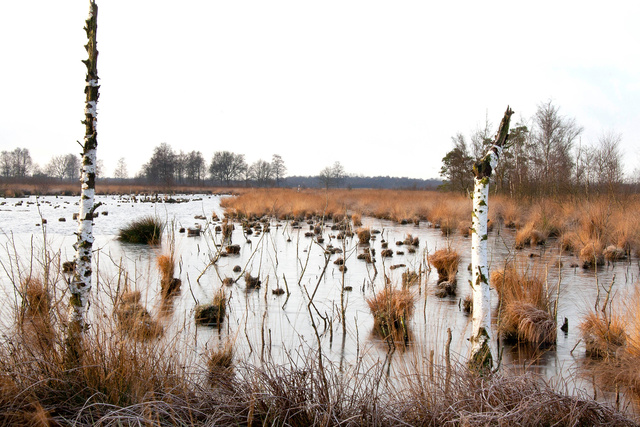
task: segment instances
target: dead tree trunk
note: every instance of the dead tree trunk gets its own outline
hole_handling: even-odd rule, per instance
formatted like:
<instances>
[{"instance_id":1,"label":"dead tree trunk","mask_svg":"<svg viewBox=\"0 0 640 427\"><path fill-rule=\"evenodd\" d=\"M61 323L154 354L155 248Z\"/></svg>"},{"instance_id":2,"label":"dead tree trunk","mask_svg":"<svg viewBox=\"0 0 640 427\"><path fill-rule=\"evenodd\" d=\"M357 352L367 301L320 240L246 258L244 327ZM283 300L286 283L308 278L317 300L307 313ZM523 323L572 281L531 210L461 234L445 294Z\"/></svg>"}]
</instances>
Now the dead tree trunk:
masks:
<instances>
[{"instance_id":1,"label":"dead tree trunk","mask_svg":"<svg viewBox=\"0 0 640 427\"><path fill-rule=\"evenodd\" d=\"M489 281L489 274L487 262L487 247L488 233L487 229L489 184L491 174L497 163L508 137L510 117L514 112L508 107L503 118L493 144L488 153L480 160L474 164L473 171L475 176L474 185L472 221L472 278L473 300L473 331L470 339L472 346L469 364L472 369L479 371L491 369L493 362L490 346L491 334L491 305Z\"/></svg>"},{"instance_id":2,"label":"dead tree trunk","mask_svg":"<svg viewBox=\"0 0 640 427\"><path fill-rule=\"evenodd\" d=\"M86 328L86 314L88 309L91 286L92 266L92 247L94 239L92 229L94 212L98 205L94 204L96 167L97 130L97 103L99 95L99 90L97 68L97 58L98 54L96 38L98 9L95 0L91 0L89 15L85 27L88 41L85 47L88 54L88 59L83 61L87 68L85 91L86 96L85 113L85 133L82 157L81 190L80 211L78 221L77 241L74 245L75 252L75 267L73 276L69 283L70 296L67 331L65 344L67 361L72 366L77 365L82 356L83 333Z\"/></svg>"}]
</instances>

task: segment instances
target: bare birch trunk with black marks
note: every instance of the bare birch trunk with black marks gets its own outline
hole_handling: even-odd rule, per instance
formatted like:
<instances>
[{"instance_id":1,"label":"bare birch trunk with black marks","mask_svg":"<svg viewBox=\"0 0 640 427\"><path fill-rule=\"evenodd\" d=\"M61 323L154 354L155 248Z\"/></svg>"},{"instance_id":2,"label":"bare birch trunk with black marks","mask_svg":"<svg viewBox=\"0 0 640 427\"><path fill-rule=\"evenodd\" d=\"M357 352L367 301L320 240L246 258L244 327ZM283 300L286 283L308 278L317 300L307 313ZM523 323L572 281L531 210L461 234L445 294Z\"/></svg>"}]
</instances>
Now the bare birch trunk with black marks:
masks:
<instances>
[{"instance_id":1,"label":"bare birch trunk with black marks","mask_svg":"<svg viewBox=\"0 0 640 427\"><path fill-rule=\"evenodd\" d=\"M474 183L472 222L472 276L473 304L473 330L471 338L472 347L469 362L471 368L478 371L484 371L492 368L493 362L490 345L491 339L491 305L488 264L488 231L487 227L488 213L489 182L492 171L496 168L498 160L508 137L510 117L514 112L508 107L503 118L493 144L488 153L479 161L474 164L473 171L475 176Z\"/></svg>"},{"instance_id":2,"label":"bare birch trunk with black marks","mask_svg":"<svg viewBox=\"0 0 640 427\"><path fill-rule=\"evenodd\" d=\"M88 59L83 61L87 68L85 91L86 97L84 126L85 124L85 133L82 156L81 193L80 208L78 222L77 241L74 245L75 252L75 267L73 276L69 283L70 296L67 331L65 344L67 360L71 365L77 364L82 356L83 334L87 326L86 316L89 305L89 298L91 289L93 232L92 228L94 212L98 205L94 204L95 189L97 134L96 128L97 122L97 103L99 95L99 90L97 68L97 58L98 54L96 38L98 9L95 1L91 0L89 14L85 28L88 40L85 48L88 54Z\"/></svg>"}]
</instances>

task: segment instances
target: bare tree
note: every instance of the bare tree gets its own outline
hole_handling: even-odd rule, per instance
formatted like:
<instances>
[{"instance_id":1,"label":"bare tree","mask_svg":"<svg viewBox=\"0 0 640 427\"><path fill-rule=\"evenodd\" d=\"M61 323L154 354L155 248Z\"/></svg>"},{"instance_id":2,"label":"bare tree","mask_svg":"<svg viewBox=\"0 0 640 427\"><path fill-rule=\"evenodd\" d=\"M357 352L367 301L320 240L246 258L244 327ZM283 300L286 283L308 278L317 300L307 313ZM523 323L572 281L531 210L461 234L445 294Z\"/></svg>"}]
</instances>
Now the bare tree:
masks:
<instances>
[{"instance_id":1,"label":"bare tree","mask_svg":"<svg viewBox=\"0 0 640 427\"><path fill-rule=\"evenodd\" d=\"M33 166L33 162L28 149L26 148L16 148L12 151L2 151L0 154L0 175L6 178L23 178L29 175Z\"/></svg>"},{"instance_id":2,"label":"bare tree","mask_svg":"<svg viewBox=\"0 0 640 427\"><path fill-rule=\"evenodd\" d=\"M582 143L579 143L576 148L574 174L575 183L577 188L582 190L588 196L592 188L597 183L597 171L595 166L596 158L596 150L592 147L583 145Z\"/></svg>"},{"instance_id":3,"label":"bare tree","mask_svg":"<svg viewBox=\"0 0 640 427\"><path fill-rule=\"evenodd\" d=\"M96 177L104 177L105 170L104 161L101 159L97 159L96 166Z\"/></svg>"},{"instance_id":4,"label":"bare tree","mask_svg":"<svg viewBox=\"0 0 640 427\"><path fill-rule=\"evenodd\" d=\"M275 154L272 156L272 160L271 164L273 172L273 177L276 181L276 185L279 186L281 181L286 175L286 167L284 161L280 155Z\"/></svg>"},{"instance_id":5,"label":"bare tree","mask_svg":"<svg viewBox=\"0 0 640 427\"><path fill-rule=\"evenodd\" d=\"M211 177L214 180L224 182L229 185L232 180L240 179L248 169L248 167L243 154L237 154L227 151L219 151L214 154L209 170Z\"/></svg>"},{"instance_id":6,"label":"bare tree","mask_svg":"<svg viewBox=\"0 0 640 427\"><path fill-rule=\"evenodd\" d=\"M250 178L255 181L257 185L263 187L268 185L273 178L273 169L271 164L263 160L259 160L253 163L249 169Z\"/></svg>"},{"instance_id":7,"label":"bare tree","mask_svg":"<svg viewBox=\"0 0 640 427\"><path fill-rule=\"evenodd\" d=\"M114 178L119 179L124 179L128 178L128 172L126 162L124 157L122 157L118 160L114 173Z\"/></svg>"},{"instance_id":8,"label":"bare tree","mask_svg":"<svg viewBox=\"0 0 640 427\"><path fill-rule=\"evenodd\" d=\"M595 164L598 170L598 183L610 193L615 192L623 182L624 176L623 172L622 155L620 148L622 138L621 134L610 131L601 134L598 140L598 145Z\"/></svg>"},{"instance_id":9,"label":"bare tree","mask_svg":"<svg viewBox=\"0 0 640 427\"><path fill-rule=\"evenodd\" d=\"M5 178L9 178L13 176L12 169L12 154L8 151L2 151L0 154L0 174Z\"/></svg>"},{"instance_id":10,"label":"bare tree","mask_svg":"<svg viewBox=\"0 0 640 427\"><path fill-rule=\"evenodd\" d=\"M74 181L79 179L80 174L81 170L80 164L80 160L78 156L70 153L64 156L64 165L65 169L64 174L64 178L70 181ZM96 169L98 168L96 163ZM97 170L96 170L96 174L97 174Z\"/></svg>"},{"instance_id":11,"label":"bare tree","mask_svg":"<svg viewBox=\"0 0 640 427\"><path fill-rule=\"evenodd\" d=\"M150 160L143 167L144 174L147 179L152 182L158 182L167 185L171 185L174 183L176 162L176 155L171 147L168 143L162 143L154 149L154 152Z\"/></svg>"},{"instance_id":12,"label":"bare tree","mask_svg":"<svg viewBox=\"0 0 640 427\"><path fill-rule=\"evenodd\" d=\"M66 163L67 159L67 155L57 155L52 157L45 167L45 174L50 177L64 180L67 169L67 165Z\"/></svg>"},{"instance_id":13,"label":"bare tree","mask_svg":"<svg viewBox=\"0 0 640 427\"><path fill-rule=\"evenodd\" d=\"M191 151L187 156L185 169L186 173L186 176L190 183L195 184L200 184L204 178L205 172L205 161L203 156L200 151Z\"/></svg>"},{"instance_id":14,"label":"bare tree","mask_svg":"<svg viewBox=\"0 0 640 427\"><path fill-rule=\"evenodd\" d=\"M19 178L23 178L28 176L31 170L33 162L28 149L26 148L17 148L12 152L13 160L13 164L12 168L14 177Z\"/></svg>"},{"instance_id":15,"label":"bare tree","mask_svg":"<svg viewBox=\"0 0 640 427\"><path fill-rule=\"evenodd\" d=\"M584 129L577 125L574 118L566 118L561 115L558 107L548 101L539 105L534 117L533 144L533 156L536 175L537 187L543 192L557 193L561 189L567 190L571 181L574 166L571 151L575 141Z\"/></svg>"},{"instance_id":16,"label":"bare tree","mask_svg":"<svg viewBox=\"0 0 640 427\"><path fill-rule=\"evenodd\" d=\"M184 183L186 177L187 159L187 155L181 149L180 152L174 156L174 169L175 179L177 183L182 184Z\"/></svg>"},{"instance_id":17,"label":"bare tree","mask_svg":"<svg viewBox=\"0 0 640 427\"><path fill-rule=\"evenodd\" d=\"M473 157L474 161L481 159L485 155L487 151L491 146L493 142L492 135L492 125L488 117L488 111L485 116L485 121L482 128L478 127L471 135L470 142L471 140L471 154Z\"/></svg>"},{"instance_id":18,"label":"bare tree","mask_svg":"<svg viewBox=\"0 0 640 427\"><path fill-rule=\"evenodd\" d=\"M337 160L332 166L328 166L321 170L318 176L318 178L323 185L328 189L330 187L339 187L342 183L346 177L346 173L342 164Z\"/></svg>"}]
</instances>

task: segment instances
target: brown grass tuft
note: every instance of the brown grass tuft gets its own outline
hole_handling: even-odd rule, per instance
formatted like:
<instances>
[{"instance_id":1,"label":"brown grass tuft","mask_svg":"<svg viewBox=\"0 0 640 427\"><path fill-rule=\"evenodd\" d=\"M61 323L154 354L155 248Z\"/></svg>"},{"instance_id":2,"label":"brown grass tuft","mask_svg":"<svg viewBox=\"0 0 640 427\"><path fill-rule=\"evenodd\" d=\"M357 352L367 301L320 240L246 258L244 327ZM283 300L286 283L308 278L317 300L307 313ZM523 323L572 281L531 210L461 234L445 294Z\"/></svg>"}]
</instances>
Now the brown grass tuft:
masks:
<instances>
[{"instance_id":1,"label":"brown grass tuft","mask_svg":"<svg viewBox=\"0 0 640 427\"><path fill-rule=\"evenodd\" d=\"M501 307L498 332L506 339L514 339L520 341L542 344L550 344L555 343L557 334L557 326L552 313L553 308L550 297L547 292L543 275L537 271L519 271L514 263L503 270L494 270L491 275L491 283L498 293Z\"/></svg>"},{"instance_id":2,"label":"brown grass tuft","mask_svg":"<svg viewBox=\"0 0 640 427\"><path fill-rule=\"evenodd\" d=\"M233 364L234 354L233 341L228 340L223 344L216 347L218 348L209 348L205 354L208 376L210 383L214 385L221 381L227 380L229 376L233 374L234 368Z\"/></svg>"},{"instance_id":3,"label":"brown grass tuft","mask_svg":"<svg viewBox=\"0 0 640 427\"><path fill-rule=\"evenodd\" d=\"M402 284L403 288L411 287L420 283L420 276L416 271L412 271L408 270L402 273Z\"/></svg>"},{"instance_id":4,"label":"brown grass tuft","mask_svg":"<svg viewBox=\"0 0 640 427\"><path fill-rule=\"evenodd\" d=\"M41 322L48 321L51 308L51 296L44 286L40 279L33 277L28 277L21 281L21 290L23 298L22 302L21 313L23 320L29 319Z\"/></svg>"},{"instance_id":5,"label":"brown grass tuft","mask_svg":"<svg viewBox=\"0 0 640 427\"><path fill-rule=\"evenodd\" d=\"M246 287L249 289L255 289L260 288L261 282L261 281L258 276L254 277L248 272L246 272L244 277L245 279Z\"/></svg>"},{"instance_id":6,"label":"brown grass tuft","mask_svg":"<svg viewBox=\"0 0 640 427\"><path fill-rule=\"evenodd\" d=\"M162 254L157 257L157 262L158 268L160 272L162 281L168 281L174 277L175 267L175 262L173 254Z\"/></svg>"},{"instance_id":7,"label":"brown grass tuft","mask_svg":"<svg viewBox=\"0 0 640 427\"><path fill-rule=\"evenodd\" d=\"M385 286L385 288L377 293L373 297L366 300L374 317L374 329L383 339L396 338L401 337L404 342L408 341L409 337L408 322L413 313L414 307L413 297L411 293L408 289L395 289L390 286Z\"/></svg>"},{"instance_id":8,"label":"brown grass tuft","mask_svg":"<svg viewBox=\"0 0 640 427\"><path fill-rule=\"evenodd\" d=\"M429 256L428 260L431 265L436 268L439 276L438 282L442 282L447 281L451 282L455 281L460 259L460 255L454 250L450 248L438 250Z\"/></svg>"},{"instance_id":9,"label":"brown grass tuft","mask_svg":"<svg viewBox=\"0 0 640 427\"><path fill-rule=\"evenodd\" d=\"M218 326L223 323L226 312L226 298L223 290L221 289L215 294L211 303L195 305L195 320L197 324L212 326Z\"/></svg>"},{"instance_id":10,"label":"brown grass tuft","mask_svg":"<svg viewBox=\"0 0 640 427\"><path fill-rule=\"evenodd\" d=\"M362 225L362 215L359 213L354 213L351 218L353 226L356 227L361 227Z\"/></svg>"},{"instance_id":11,"label":"brown grass tuft","mask_svg":"<svg viewBox=\"0 0 640 427\"><path fill-rule=\"evenodd\" d=\"M360 244L365 245L370 243L371 237L371 232L370 228L366 227L368 228L360 228L356 230L356 233L358 237L359 241Z\"/></svg>"},{"instance_id":12,"label":"brown grass tuft","mask_svg":"<svg viewBox=\"0 0 640 427\"><path fill-rule=\"evenodd\" d=\"M169 298L175 295L179 290L181 286L181 280L174 277L175 271L175 257L172 249L169 254L162 254L157 257L157 264L161 278L161 290L163 298Z\"/></svg>"},{"instance_id":13,"label":"brown grass tuft","mask_svg":"<svg viewBox=\"0 0 640 427\"><path fill-rule=\"evenodd\" d=\"M593 240L588 242L584 245L580 251L579 259L583 268L592 268L596 266L604 265L604 246L601 241L597 240Z\"/></svg>"},{"instance_id":14,"label":"brown grass tuft","mask_svg":"<svg viewBox=\"0 0 640 427\"><path fill-rule=\"evenodd\" d=\"M127 335L132 338L139 341L144 341L157 338L162 335L163 331L162 325L152 318L151 314L147 310L141 303L141 293L138 291L127 291L122 294L114 310L119 329Z\"/></svg>"},{"instance_id":15,"label":"brown grass tuft","mask_svg":"<svg viewBox=\"0 0 640 427\"><path fill-rule=\"evenodd\" d=\"M505 326L502 331L506 339L516 339L519 341L524 342L546 344L552 344L556 342L557 332L557 324L549 312L541 309L530 303L515 301L506 306L501 321Z\"/></svg>"},{"instance_id":16,"label":"brown grass tuft","mask_svg":"<svg viewBox=\"0 0 640 427\"><path fill-rule=\"evenodd\" d=\"M594 357L603 358L614 357L621 348L627 343L626 322L624 318L617 314L612 314L606 318L600 313L590 312L585 317L579 326L582 338L585 344L587 354Z\"/></svg>"},{"instance_id":17,"label":"brown grass tuft","mask_svg":"<svg viewBox=\"0 0 640 427\"><path fill-rule=\"evenodd\" d=\"M539 230L535 228L535 224L532 221L516 233L515 244L516 248L521 249L527 246L532 246L543 245L546 241L546 237L544 233Z\"/></svg>"}]
</instances>

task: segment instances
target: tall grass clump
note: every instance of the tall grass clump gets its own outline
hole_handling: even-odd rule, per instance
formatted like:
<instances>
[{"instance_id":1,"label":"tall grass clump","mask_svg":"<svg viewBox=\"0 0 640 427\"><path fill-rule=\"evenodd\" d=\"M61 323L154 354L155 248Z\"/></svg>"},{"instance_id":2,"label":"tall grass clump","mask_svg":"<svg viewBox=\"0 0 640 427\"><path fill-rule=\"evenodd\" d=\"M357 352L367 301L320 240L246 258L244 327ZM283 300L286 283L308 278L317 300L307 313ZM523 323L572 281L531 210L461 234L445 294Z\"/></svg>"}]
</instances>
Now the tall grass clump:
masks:
<instances>
[{"instance_id":1,"label":"tall grass clump","mask_svg":"<svg viewBox=\"0 0 640 427\"><path fill-rule=\"evenodd\" d=\"M353 213L351 217L352 223L354 227L361 227L362 225L362 215L359 213Z\"/></svg>"},{"instance_id":2,"label":"tall grass clump","mask_svg":"<svg viewBox=\"0 0 640 427\"><path fill-rule=\"evenodd\" d=\"M33 276L29 276L20 281L20 291L22 298L22 302L18 313L17 324L24 333L32 338L37 337L37 340L44 345L52 345L55 333L52 315L53 305L51 294L41 279Z\"/></svg>"},{"instance_id":3,"label":"tall grass clump","mask_svg":"<svg viewBox=\"0 0 640 427\"><path fill-rule=\"evenodd\" d=\"M608 358L615 357L618 351L627 344L626 319L618 313L611 313L609 316L600 312L590 311L583 319L579 326L580 331L587 355L598 358Z\"/></svg>"},{"instance_id":4,"label":"tall grass clump","mask_svg":"<svg viewBox=\"0 0 640 427\"><path fill-rule=\"evenodd\" d=\"M535 270L520 271L514 262L507 266L502 270L494 270L491 275L491 283L498 293L500 306L499 332L504 339L539 344L552 344L556 342L557 332L557 326L551 297L545 284L545 280L541 273Z\"/></svg>"},{"instance_id":5,"label":"tall grass clump","mask_svg":"<svg viewBox=\"0 0 640 427\"><path fill-rule=\"evenodd\" d=\"M159 400L166 399L165 408L169 402L189 402L189 406L196 405L194 389L184 371L185 361L172 343L155 340L137 340L148 332L147 326L137 321L145 317L136 307L123 317L118 312L114 318L111 304L104 305L100 298L93 298L91 328L84 332L82 358L71 368L65 360L65 330L67 307L63 284L53 265L47 265L45 274L35 274L22 281L24 291L15 309L14 327L3 327L0 347L0 425L75 425L82 426L127 423L133 419L144 420L144 410L132 416L133 411L120 422L113 420L122 409L145 405L148 412ZM170 412L186 421L189 414L177 405L166 412L152 409L155 424L172 424ZM139 307L140 293L130 292L122 296L114 296L124 302L115 302L117 311L125 304ZM127 325L126 331L120 326L123 322Z\"/></svg>"},{"instance_id":6,"label":"tall grass clump","mask_svg":"<svg viewBox=\"0 0 640 427\"><path fill-rule=\"evenodd\" d=\"M367 228L360 228L356 230L356 232L360 244L363 245L369 244L371 239L371 232L370 228L366 227Z\"/></svg>"},{"instance_id":7,"label":"tall grass clump","mask_svg":"<svg viewBox=\"0 0 640 427\"><path fill-rule=\"evenodd\" d=\"M638 369L640 362L640 315L638 309L640 305L640 292L636 291L624 304L614 303L611 290L613 286L613 280L601 309L597 298L595 308L586 314L579 326L586 353L591 358L583 363L583 374L596 380L598 384L606 389L619 391L621 387L632 392L636 398L640 396L640 373Z\"/></svg>"},{"instance_id":8,"label":"tall grass clump","mask_svg":"<svg viewBox=\"0 0 640 427\"><path fill-rule=\"evenodd\" d=\"M205 354L205 356L208 380L213 385L228 380L228 377L234 373L234 349L232 340L228 340L223 343L215 347L208 348Z\"/></svg>"},{"instance_id":9,"label":"tall grass clump","mask_svg":"<svg viewBox=\"0 0 640 427\"><path fill-rule=\"evenodd\" d=\"M119 301L116 305L114 312L120 330L130 337L139 341L151 340L157 338L163 334L163 326L156 320L152 316L146 308L141 303L141 295L140 291L127 291L120 295Z\"/></svg>"},{"instance_id":10,"label":"tall grass clump","mask_svg":"<svg viewBox=\"0 0 640 427\"><path fill-rule=\"evenodd\" d=\"M429 263L437 270L438 274L437 290L436 292L438 296L443 297L450 295L455 295L457 287L457 281L456 277L460 260L460 255L453 248L447 248L438 250L428 257Z\"/></svg>"},{"instance_id":11,"label":"tall grass clump","mask_svg":"<svg viewBox=\"0 0 640 427\"><path fill-rule=\"evenodd\" d=\"M204 304L197 304L195 308L195 320L197 324L212 326L218 326L223 323L226 312L226 298L223 290L221 288L214 296L212 302Z\"/></svg>"},{"instance_id":12,"label":"tall grass clump","mask_svg":"<svg viewBox=\"0 0 640 427\"><path fill-rule=\"evenodd\" d=\"M175 273L175 255L172 250L169 254L162 254L157 257L156 261L160 274L161 290L163 298L168 298L176 294L176 292L181 288L181 280L174 277Z\"/></svg>"},{"instance_id":13,"label":"tall grass clump","mask_svg":"<svg viewBox=\"0 0 640 427\"><path fill-rule=\"evenodd\" d=\"M520 250L526 246L531 246L544 245L548 236L537 228L535 222L529 222L523 227L517 231L515 238L515 247Z\"/></svg>"},{"instance_id":14,"label":"tall grass clump","mask_svg":"<svg viewBox=\"0 0 640 427\"><path fill-rule=\"evenodd\" d=\"M439 278L438 282L449 281L455 281L460 260L460 256L458 252L450 248L436 250L432 255L429 256L429 263L437 270Z\"/></svg>"},{"instance_id":15,"label":"tall grass clump","mask_svg":"<svg viewBox=\"0 0 640 427\"><path fill-rule=\"evenodd\" d=\"M123 228L119 230L118 239L123 242L141 244L156 244L160 243L163 234L164 224L157 218L153 216L145 216L145 217L135 220Z\"/></svg>"},{"instance_id":16,"label":"tall grass clump","mask_svg":"<svg viewBox=\"0 0 640 427\"><path fill-rule=\"evenodd\" d=\"M400 289L396 289L388 285L372 297L367 299L366 301L374 317L374 331L380 335L383 339L396 339L401 338L401 341L407 342L410 338L409 333L408 322L412 315L414 310L414 305L413 296L410 290L406 288Z\"/></svg>"}]
</instances>

